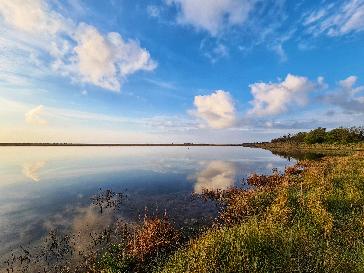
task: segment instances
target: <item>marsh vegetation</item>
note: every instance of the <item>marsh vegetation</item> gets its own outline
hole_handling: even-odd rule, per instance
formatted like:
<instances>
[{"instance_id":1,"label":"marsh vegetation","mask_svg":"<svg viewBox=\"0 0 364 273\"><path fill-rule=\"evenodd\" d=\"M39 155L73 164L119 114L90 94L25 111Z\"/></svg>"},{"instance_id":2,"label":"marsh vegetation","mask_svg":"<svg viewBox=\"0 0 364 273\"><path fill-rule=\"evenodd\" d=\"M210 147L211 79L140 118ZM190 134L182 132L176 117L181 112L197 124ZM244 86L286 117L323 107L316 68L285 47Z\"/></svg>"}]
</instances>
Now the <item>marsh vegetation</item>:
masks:
<instances>
[{"instance_id":1,"label":"marsh vegetation","mask_svg":"<svg viewBox=\"0 0 364 273\"><path fill-rule=\"evenodd\" d=\"M280 143L313 144L340 144L342 145L355 143L359 143L364 141L364 127L355 127L347 128L341 127L337 128L327 131L326 128L319 127L308 132L299 132L295 134L290 134L277 138L271 140L271 143Z\"/></svg>"}]
</instances>

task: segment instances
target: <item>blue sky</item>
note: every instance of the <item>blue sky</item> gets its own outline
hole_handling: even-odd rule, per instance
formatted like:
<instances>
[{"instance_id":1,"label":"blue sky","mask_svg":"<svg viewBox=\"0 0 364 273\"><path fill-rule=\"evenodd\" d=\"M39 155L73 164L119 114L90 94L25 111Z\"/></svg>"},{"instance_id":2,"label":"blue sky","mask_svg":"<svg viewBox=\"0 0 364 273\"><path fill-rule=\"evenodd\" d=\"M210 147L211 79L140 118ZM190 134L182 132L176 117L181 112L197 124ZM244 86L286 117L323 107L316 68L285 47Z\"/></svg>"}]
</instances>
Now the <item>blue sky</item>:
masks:
<instances>
[{"instance_id":1,"label":"blue sky","mask_svg":"<svg viewBox=\"0 0 364 273\"><path fill-rule=\"evenodd\" d=\"M331 1L195 0L156 0L152 1L122 0L99 1L83 0L0 0L0 141L111 142L139 143L176 142L190 142L235 143L266 140L284 133L310 129L319 126L327 127L363 125L364 111L364 49L364 0Z\"/></svg>"}]
</instances>

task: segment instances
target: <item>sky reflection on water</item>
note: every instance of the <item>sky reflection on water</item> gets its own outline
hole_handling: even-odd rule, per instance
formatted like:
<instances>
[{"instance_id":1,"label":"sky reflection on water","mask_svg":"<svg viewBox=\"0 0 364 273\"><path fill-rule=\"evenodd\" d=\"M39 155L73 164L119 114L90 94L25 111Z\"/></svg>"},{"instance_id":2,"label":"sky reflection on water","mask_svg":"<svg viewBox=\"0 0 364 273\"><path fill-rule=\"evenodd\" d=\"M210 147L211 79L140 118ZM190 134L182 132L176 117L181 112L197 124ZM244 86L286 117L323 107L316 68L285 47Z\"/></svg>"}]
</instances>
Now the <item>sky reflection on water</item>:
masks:
<instances>
[{"instance_id":1,"label":"sky reflection on water","mask_svg":"<svg viewBox=\"0 0 364 273\"><path fill-rule=\"evenodd\" d=\"M203 188L214 189L223 189L236 185L251 172L268 173L274 168L282 169L292 163L265 150L235 147L154 147L1 147L0 154L0 256L8 254L10 250L21 245L34 244L51 229L66 229L76 232L84 232L101 224L106 225L114 220L110 215L104 214L102 219L96 215L94 209L90 205L90 197L100 189L111 189L117 192L125 192L128 196L127 202L123 205L119 216L127 220L135 220L143 214L146 207L152 212L166 212L180 225L192 219L211 218L214 212L210 207L196 201L191 201L191 192L201 192Z\"/></svg>"}]
</instances>

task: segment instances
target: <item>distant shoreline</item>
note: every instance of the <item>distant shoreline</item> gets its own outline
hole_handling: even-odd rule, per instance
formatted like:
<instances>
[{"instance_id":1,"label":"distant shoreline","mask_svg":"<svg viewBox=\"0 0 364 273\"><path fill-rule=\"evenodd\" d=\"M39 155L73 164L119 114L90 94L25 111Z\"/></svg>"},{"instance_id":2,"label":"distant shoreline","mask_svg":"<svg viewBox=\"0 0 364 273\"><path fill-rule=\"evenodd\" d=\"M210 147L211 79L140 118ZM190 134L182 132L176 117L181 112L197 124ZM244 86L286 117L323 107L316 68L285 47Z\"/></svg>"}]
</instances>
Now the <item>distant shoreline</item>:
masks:
<instances>
[{"instance_id":1,"label":"distant shoreline","mask_svg":"<svg viewBox=\"0 0 364 273\"><path fill-rule=\"evenodd\" d=\"M187 146L185 147L197 146L244 146L244 144L195 144L191 143L171 144L91 144L83 143L85 144L79 143L0 143L0 147L14 147L25 146L46 147L59 146L86 147L118 147L137 146L135 147L142 146L140 147L149 146L155 146L159 147L166 146Z\"/></svg>"},{"instance_id":2,"label":"distant shoreline","mask_svg":"<svg viewBox=\"0 0 364 273\"><path fill-rule=\"evenodd\" d=\"M261 142L259 143L246 143L241 145L246 147L266 149L272 151L281 151L279 150L286 151L296 150L307 151L317 151L315 152L324 151L338 151L342 150L349 151L364 151L364 143L362 142L357 143L341 144L324 144L326 143L318 144L292 143L278 142L274 143L268 142Z\"/></svg>"}]
</instances>

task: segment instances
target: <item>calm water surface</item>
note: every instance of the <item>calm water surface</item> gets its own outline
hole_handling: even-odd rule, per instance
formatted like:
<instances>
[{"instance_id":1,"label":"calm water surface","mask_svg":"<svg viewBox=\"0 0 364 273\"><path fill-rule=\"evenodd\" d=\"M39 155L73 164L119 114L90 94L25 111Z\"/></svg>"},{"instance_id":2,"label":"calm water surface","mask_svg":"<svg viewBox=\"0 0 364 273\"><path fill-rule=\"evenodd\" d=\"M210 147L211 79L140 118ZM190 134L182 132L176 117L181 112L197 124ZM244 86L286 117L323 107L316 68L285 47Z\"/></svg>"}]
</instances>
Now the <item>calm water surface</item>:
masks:
<instances>
[{"instance_id":1,"label":"calm water surface","mask_svg":"<svg viewBox=\"0 0 364 273\"><path fill-rule=\"evenodd\" d=\"M240 184L241 180L251 173L270 173L273 168L281 169L294 163L265 150L236 147L38 147L0 147L0 257L6 257L13 249L23 245L35 244L52 229L67 229L80 232L110 223L113 219L106 214L99 218L95 209L90 204L90 197L100 189L111 189L116 192L126 192L128 197L120 212L120 217L128 221L137 220L147 207L150 214L166 211L178 225L199 219L211 218L215 213L211 207L191 200L191 192L201 192L202 188L215 189L223 189Z\"/></svg>"}]
</instances>

